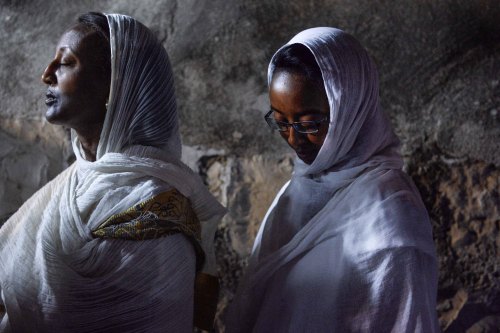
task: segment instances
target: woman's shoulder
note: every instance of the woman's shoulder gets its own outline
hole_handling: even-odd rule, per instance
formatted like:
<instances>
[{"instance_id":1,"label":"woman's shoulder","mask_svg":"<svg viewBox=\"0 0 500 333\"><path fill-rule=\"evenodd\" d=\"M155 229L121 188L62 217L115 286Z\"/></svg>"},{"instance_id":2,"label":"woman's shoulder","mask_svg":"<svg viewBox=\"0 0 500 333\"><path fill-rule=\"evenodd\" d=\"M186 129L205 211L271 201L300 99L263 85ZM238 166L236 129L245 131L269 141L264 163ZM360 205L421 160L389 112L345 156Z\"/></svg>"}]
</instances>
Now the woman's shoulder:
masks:
<instances>
[{"instance_id":1,"label":"woman's shoulder","mask_svg":"<svg viewBox=\"0 0 500 333\"><path fill-rule=\"evenodd\" d=\"M434 250L431 225L427 211L415 186L409 176L400 170L384 170L375 173L363 180L353 183L348 190L349 194L344 199L344 205L350 207L348 215L352 222L348 232L354 235L352 240L359 245L360 251L373 251L390 248L413 247L432 254Z\"/></svg>"},{"instance_id":2,"label":"woman's shoulder","mask_svg":"<svg viewBox=\"0 0 500 333\"><path fill-rule=\"evenodd\" d=\"M387 205L398 205L403 202L407 204L411 203L418 209L425 209L419 193L410 176L401 170L397 169L388 169L386 170L376 170L365 173L352 182L345 190L347 195L358 202L359 206L379 204L383 202Z\"/></svg>"}]
</instances>

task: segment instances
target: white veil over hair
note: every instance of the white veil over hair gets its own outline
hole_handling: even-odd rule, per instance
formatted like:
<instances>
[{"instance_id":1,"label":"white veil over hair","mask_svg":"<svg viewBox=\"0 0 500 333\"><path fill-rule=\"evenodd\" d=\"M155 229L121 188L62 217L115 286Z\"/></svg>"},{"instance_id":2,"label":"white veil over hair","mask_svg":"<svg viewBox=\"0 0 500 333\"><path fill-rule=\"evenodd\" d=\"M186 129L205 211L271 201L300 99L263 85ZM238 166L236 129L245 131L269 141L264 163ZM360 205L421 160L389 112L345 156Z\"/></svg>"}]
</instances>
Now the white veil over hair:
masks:
<instances>
[{"instance_id":1,"label":"white veil over hair","mask_svg":"<svg viewBox=\"0 0 500 333\"><path fill-rule=\"evenodd\" d=\"M275 69L275 59L282 50L296 44L302 44L310 50L320 68L330 108L330 121L327 136L315 160L309 165L297 158L292 176L279 192L264 218L256 238L248 267L226 316L227 332L234 332L303 332L358 332L438 332L436 312L437 266L431 228L427 212L411 179L401 171L403 163L399 151L399 141L380 106L378 75L374 62L356 39L339 29L320 27L302 31L276 52L269 65L268 80L269 86Z\"/></svg>"},{"instance_id":2,"label":"white veil over hair","mask_svg":"<svg viewBox=\"0 0 500 333\"><path fill-rule=\"evenodd\" d=\"M166 51L146 27L131 17L117 14L106 14L110 30L111 62L111 88L106 116L97 151L96 162L87 161L82 157L79 140L73 132L72 139L76 162L37 192L0 228L0 278L1 304L7 310L4 315L0 310L0 332L96 332L117 331L130 332L191 331L193 326L193 291L195 272L195 250L185 236L179 233L165 237L138 241L96 238L91 234L103 221L161 193L175 189L188 199L201 225L202 245L206 254L204 271L214 272L213 231L226 211L208 191L199 177L180 161L181 148L172 72Z\"/></svg>"},{"instance_id":3,"label":"white veil over hair","mask_svg":"<svg viewBox=\"0 0 500 333\"><path fill-rule=\"evenodd\" d=\"M110 31L111 62L112 66L111 88L108 105L108 113L102 131L97 154L97 159L109 152L121 152L126 147L135 145L156 147L165 150L168 154L177 159L181 158L181 144L179 135L173 75L167 53L153 34L139 22L121 15L107 14ZM132 81L134 84L125 84Z\"/></svg>"}]
</instances>

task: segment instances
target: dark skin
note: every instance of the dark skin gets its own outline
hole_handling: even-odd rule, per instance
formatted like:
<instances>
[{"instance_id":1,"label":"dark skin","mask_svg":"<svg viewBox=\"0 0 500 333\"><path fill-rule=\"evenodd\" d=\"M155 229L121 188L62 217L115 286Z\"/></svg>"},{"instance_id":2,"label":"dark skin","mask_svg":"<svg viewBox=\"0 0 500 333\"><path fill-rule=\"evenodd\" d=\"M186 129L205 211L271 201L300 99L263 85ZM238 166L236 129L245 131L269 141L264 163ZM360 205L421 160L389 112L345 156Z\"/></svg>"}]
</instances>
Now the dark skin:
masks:
<instances>
[{"instance_id":1,"label":"dark skin","mask_svg":"<svg viewBox=\"0 0 500 333\"><path fill-rule=\"evenodd\" d=\"M42 76L42 82L48 85L46 97L46 104L48 108L45 115L47 120L52 124L63 125L74 129L82 146L86 160L95 161L97 148L105 117L107 99L109 95L110 83L109 74L103 73L103 61L95 56L95 49L100 46L99 36L83 25L77 25L63 34L57 46L54 59L49 63Z\"/></svg>"},{"instance_id":2,"label":"dark skin","mask_svg":"<svg viewBox=\"0 0 500 333\"><path fill-rule=\"evenodd\" d=\"M269 95L271 104L271 109L275 111L274 116L276 120L289 123L303 121L320 120L329 116L329 105L327 96L323 86L298 73L278 69L273 75L270 87ZM290 147L296 152L298 157L307 164L311 164L318 154L320 149L324 142L328 129L328 122L320 123L319 132L312 134L304 134L296 132L291 126L286 132L280 132L281 136L285 139Z\"/></svg>"}]
</instances>

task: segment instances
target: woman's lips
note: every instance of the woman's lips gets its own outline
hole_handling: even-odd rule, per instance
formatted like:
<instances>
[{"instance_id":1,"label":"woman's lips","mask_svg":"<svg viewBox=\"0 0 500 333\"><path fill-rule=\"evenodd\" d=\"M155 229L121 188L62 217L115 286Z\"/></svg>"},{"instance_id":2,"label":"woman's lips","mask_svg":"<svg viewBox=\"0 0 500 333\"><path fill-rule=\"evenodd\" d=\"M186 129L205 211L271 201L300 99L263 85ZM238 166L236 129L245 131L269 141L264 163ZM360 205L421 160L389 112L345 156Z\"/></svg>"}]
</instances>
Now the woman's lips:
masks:
<instances>
[{"instance_id":1,"label":"woman's lips","mask_svg":"<svg viewBox=\"0 0 500 333\"><path fill-rule=\"evenodd\" d=\"M57 102L57 99L53 93L49 92L47 92L46 95L45 104L49 107L53 105Z\"/></svg>"},{"instance_id":2,"label":"woman's lips","mask_svg":"<svg viewBox=\"0 0 500 333\"><path fill-rule=\"evenodd\" d=\"M315 152L311 150L312 151L304 151L296 150L296 153L299 158L303 160L310 160L312 158L313 160L315 156Z\"/></svg>"}]
</instances>

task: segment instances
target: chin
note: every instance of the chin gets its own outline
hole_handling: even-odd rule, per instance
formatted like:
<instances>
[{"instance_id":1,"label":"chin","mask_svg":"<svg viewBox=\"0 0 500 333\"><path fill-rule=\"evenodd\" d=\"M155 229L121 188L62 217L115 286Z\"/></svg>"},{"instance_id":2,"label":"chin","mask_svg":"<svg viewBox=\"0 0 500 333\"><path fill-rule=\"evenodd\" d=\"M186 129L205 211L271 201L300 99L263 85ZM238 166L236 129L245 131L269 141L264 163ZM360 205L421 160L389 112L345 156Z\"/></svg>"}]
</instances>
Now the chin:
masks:
<instances>
[{"instance_id":1,"label":"chin","mask_svg":"<svg viewBox=\"0 0 500 333\"><path fill-rule=\"evenodd\" d=\"M295 152L298 159L309 165L313 163L317 156L320 150L316 147L308 146L309 147L302 146L298 147L294 147L290 146L294 151Z\"/></svg>"},{"instance_id":2,"label":"chin","mask_svg":"<svg viewBox=\"0 0 500 333\"><path fill-rule=\"evenodd\" d=\"M50 108L46 111L45 116L46 119L49 123L57 125L61 125L64 123L61 118L61 115L59 110L53 107L48 107Z\"/></svg>"},{"instance_id":3,"label":"chin","mask_svg":"<svg viewBox=\"0 0 500 333\"><path fill-rule=\"evenodd\" d=\"M58 124L57 117L57 116L52 113L50 113L49 111L45 113L45 118L49 123L54 124Z\"/></svg>"},{"instance_id":4,"label":"chin","mask_svg":"<svg viewBox=\"0 0 500 333\"><path fill-rule=\"evenodd\" d=\"M316 157L317 156L302 156L298 154L297 153L297 157L305 163L309 165L313 163Z\"/></svg>"}]
</instances>

